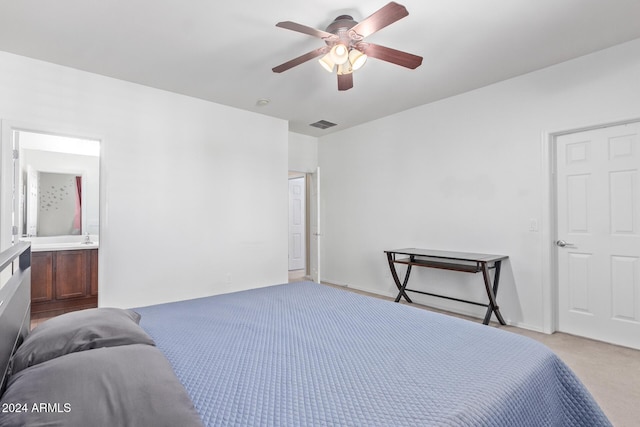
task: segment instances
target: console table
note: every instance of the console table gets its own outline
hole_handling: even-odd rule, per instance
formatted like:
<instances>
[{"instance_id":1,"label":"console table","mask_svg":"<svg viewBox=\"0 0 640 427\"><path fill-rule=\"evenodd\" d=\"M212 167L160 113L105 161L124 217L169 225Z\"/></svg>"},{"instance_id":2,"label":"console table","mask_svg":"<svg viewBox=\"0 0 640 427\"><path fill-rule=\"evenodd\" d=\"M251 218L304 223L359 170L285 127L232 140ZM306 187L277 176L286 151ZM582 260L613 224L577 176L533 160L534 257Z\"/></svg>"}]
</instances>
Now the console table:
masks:
<instances>
[{"instance_id":1,"label":"console table","mask_svg":"<svg viewBox=\"0 0 640 427\"><path fill-rule=\"evenodd\" d=\"M500 276L501 262L509 257L508 256L423 249L411 248L391 250L385 251L393 278L399 292L394 302L399 302L402 297L408 302L413 303L406 292L408 291L457 301L487 307L487 311L482 324L487 325L494 312L501 325L506 325L496 301ZM409 277L413 266L433 268L472 273L482 272L486 291L489 302L488 304L451 297L407 288ZM396 269L396 264L403 264L407 266L405 277L401 284ZM492 284L489 269L494 269L494 278Z\"/></svg>"}]
</instances>

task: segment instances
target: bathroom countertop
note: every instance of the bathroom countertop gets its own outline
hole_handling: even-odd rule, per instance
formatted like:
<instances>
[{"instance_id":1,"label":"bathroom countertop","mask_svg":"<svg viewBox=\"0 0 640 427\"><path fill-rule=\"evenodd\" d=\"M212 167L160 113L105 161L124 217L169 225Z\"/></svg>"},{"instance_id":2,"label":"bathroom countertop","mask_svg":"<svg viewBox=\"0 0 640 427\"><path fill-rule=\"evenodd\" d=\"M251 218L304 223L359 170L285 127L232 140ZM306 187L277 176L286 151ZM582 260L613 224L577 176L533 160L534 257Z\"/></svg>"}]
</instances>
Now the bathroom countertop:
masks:
<instances>
[{"instance_id":1,"label":"bathroom countertop","mask_svg":"<svg viewBox=\"0 0 640 427\"><path fill-rule=\"evenodd\" d=\"M78 240L72 241L63 238L59 239L35 238L31 240L31 251L34 252L55 251L70 250L99 249L99 241L95 240L91 240L87 243Z\"/></svg>"},{"instance_id":2,"label":"bathroom countertop","mask_svg":"<svg viewBox=\"0 0 640 427\"><path fill-rule=\"evenodd\" d=\"M88 243L78 242L59 242L57 243L32 243L31 250L33 252L55 251L70 250L99 249L99 243L95 242Z\"/></svg>"}]
</instances>

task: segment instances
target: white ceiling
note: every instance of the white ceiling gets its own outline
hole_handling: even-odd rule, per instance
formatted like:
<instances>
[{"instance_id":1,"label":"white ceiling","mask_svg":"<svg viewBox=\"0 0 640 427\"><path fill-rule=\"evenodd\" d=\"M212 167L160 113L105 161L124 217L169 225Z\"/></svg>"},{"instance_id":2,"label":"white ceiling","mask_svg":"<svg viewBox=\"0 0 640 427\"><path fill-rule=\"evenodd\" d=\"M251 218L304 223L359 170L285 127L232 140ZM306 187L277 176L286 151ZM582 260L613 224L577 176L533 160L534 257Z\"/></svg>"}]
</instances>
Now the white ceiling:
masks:
<instances>
[{"instance_id":1,"label":"white ceiling","mask_svg":"<svg viewBox=\"0 0 640 427\"><path fill-rule=\"evenodd\" d=\"M291 131L314 136L319 136L542 68L640 37L640 0L398 0L410 11L408 16L368 37L367 41L425 57L422 65L414 71L373 59L354 74L354 89L338 93L336 76L326 72L313 60L280 74L272 73L272 67L323 45L320 39L275 27L276 22L288 20L323 30L337 15L350 14L358 22L386 4L388 0L238 0L225 2L209 0L15 0L0 2L0 50L142 84L288 120ZM339 125L323 131L307 125L318 120L328 120ZM261 98L270 99L269 105L259 108L255 102Z\"/></svg>"}]
</instances>

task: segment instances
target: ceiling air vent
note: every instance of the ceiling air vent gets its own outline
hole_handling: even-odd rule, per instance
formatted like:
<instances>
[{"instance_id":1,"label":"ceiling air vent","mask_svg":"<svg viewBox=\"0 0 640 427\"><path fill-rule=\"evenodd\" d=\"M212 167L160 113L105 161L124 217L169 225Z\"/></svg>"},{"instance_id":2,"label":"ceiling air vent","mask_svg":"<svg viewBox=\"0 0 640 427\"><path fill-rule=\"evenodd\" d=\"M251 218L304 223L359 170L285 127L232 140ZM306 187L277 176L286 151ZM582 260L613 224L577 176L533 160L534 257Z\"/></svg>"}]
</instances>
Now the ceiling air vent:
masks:
<instances>
[{"instance_id":1,"label":"ceiling air vent","mask_svg":"<svg viewBox=\"0 0 640 427\"><path fill-rule=\"evenodd\" d=\"M325 120L321 120L314 123L310 124L310 126L315 127L321 129L326 129L331 127L336 126L336 124Z\"/></svg>"}]
</instances>

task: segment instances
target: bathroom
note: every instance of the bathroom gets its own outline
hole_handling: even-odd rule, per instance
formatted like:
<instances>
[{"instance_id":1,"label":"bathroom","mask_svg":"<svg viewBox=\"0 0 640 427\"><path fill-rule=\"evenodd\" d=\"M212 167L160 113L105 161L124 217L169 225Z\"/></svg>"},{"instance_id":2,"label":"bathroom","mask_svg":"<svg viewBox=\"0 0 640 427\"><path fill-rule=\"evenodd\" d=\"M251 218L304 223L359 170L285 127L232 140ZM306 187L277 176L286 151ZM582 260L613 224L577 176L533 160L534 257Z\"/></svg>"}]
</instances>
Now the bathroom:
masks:
<instances>
[{"instance_id":1,"label":"bathroom","mask_svg":"<svg viewBox=\"0 0 640 427\"><path fill-rule=\"evenodd\" d=\"M98 289L97 277L97 267L99 240L100 141L19 130L14 130L14 145L18 158L16 179L19 196L17 222L19 239L32 241L32 317L51 316L64 312L96 306Z\"/></svg>"}]
</instances>

